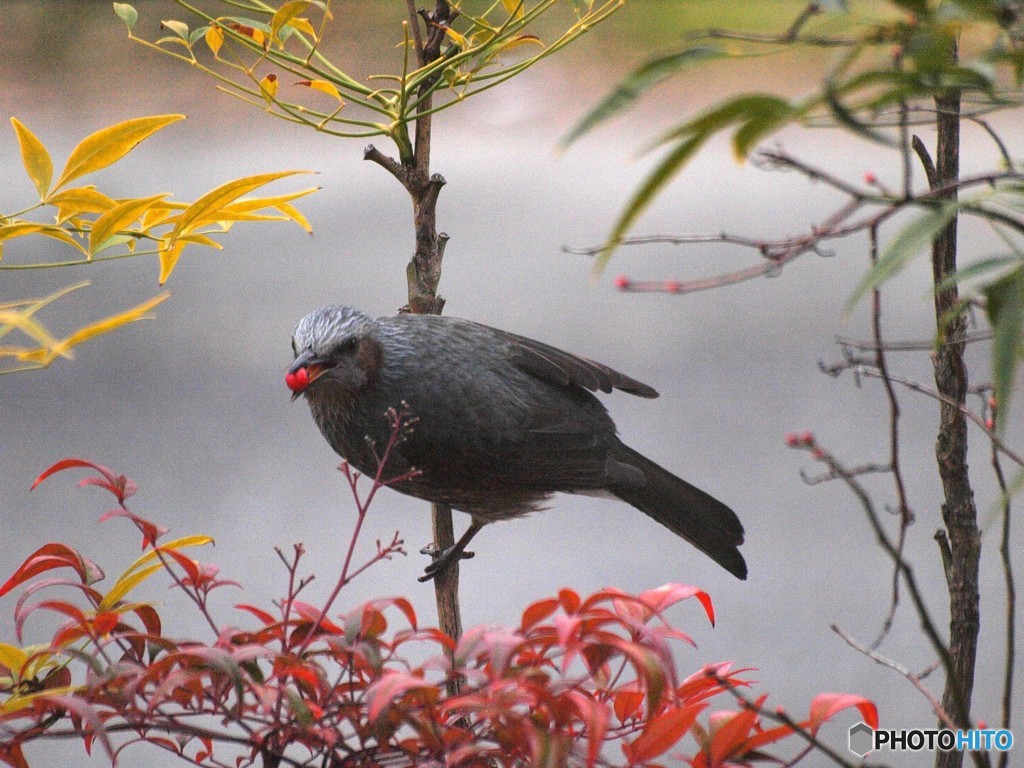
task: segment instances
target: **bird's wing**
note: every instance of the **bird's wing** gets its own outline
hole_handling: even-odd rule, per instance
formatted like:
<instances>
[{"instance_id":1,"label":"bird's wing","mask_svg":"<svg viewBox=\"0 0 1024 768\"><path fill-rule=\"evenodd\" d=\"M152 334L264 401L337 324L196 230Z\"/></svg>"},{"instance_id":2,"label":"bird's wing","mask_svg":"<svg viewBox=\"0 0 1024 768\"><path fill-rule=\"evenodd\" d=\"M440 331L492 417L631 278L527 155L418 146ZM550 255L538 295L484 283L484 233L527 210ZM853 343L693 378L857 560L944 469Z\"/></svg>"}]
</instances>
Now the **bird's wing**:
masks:
<instances>
[{"instance_id":1,"label":"bird's wing","mask_svg":"<svg viewBox=\"0 0 1024 768\"><path fill-rule=\"evenodd\" d=\"M641 397L653 398L658 396L658 392L651 387L592 360L575 355L538 341L497 329L491 329L510 344L509 361L524 372L561 386L577 385L591 391L611 392L616 389Z\"/></svg>"}]
</instances>

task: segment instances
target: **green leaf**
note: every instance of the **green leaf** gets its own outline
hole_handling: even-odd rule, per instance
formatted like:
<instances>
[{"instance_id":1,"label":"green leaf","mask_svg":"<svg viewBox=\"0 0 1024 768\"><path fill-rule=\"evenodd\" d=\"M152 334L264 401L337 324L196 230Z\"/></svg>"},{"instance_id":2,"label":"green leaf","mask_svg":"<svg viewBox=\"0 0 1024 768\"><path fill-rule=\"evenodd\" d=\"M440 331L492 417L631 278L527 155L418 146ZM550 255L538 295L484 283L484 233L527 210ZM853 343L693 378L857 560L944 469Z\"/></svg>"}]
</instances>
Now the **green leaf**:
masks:
<instances>
[{"instance_id":1,"label":"green leaf","mask_svg":"<svg viewBox=\"0 0 1024 768\"><path fill-rule=\"evenodd\" d=\"M170 124L184 119L184 115L163 115L131 119L97 131L87 137L75 147L55 188L58 188L75 179L108 166L122 158L143 140Z\"/></svg>"},{"instance_id":2,"label":"green leaf","mask_svg":"<svg viewBox=\"0 0 1024 768\"><path fill-rule=\"evenodd\" d=\"M625 78L587 114L560 140L559 147L566 148L592 129L628 107L643 94L669 77L684 66L724 57L729 54L717 47L695 47L651 60L635 70Z\"/></svg>"},{"instance_id":3,"label":"green leaf","mask_svg":"<svg viewBox=\"0 0 1024 768\"><path fill-rule=\"evenodd\" d=\"M1018 364L1024 352L1024 267L1020 267L983 289L987 299L987 312L995 333L992 354L992 369L994 392L997 405L997 429L1003 432L1009 414L1014 382Z\"/></svg>"},{"instance_id":4,"label":"green leaf","mask_svg":"<svg viewBox=\"0 0 1024 768\"><path fill-rule=\"evenodd\" d=\"M50 156L44 145L30 130L13 116L11 121L16 133L19 143L23 164L30 179L36 187L41 199L46 197L52 177L53 168Z\"/></svg>"},{"instance_id":5,"label":"green leaf","mask_svg":"<svg viewBox=\"0 0 1024 768\"><path fill-rule=\"evenodd\" d=\"M161 20L161 27L165 28L173 33L187 43L189 40L189 26L183 22L175 20Z\"/></svg>"},{"instance_id":6,"label":"green leaf","mask_svg":"<svg viewBox=\"0 0 1024 768\"><path fill-rule=\"evenodd\" d=\"M935 286L936 291L944 290L990 271L1014 265L1015 266L1022 265L1022 257L1014 255L1015 256L1003 256L987 258L960 269L945 278Z\"/></svg>"},{"instance_id":7,"label":"green leaf","mask_svg":"<svg viewBox=\"0 0 1024 768\"><path fill-rule=\"evenodd\" d=\"M135 8L129 4L114 2L113 7L114 12L126 25L130 33L138 19L138 14Z\"/></svg>"},{"instance_id":8,"label":"green leaf","mask_svg":"<svg viewBox=\"0 0 1024 768\"><path fill-rule=\"evenodd\" d=\"M955 203L947 203L933 209L901 230L888 244L875 265L867 273L848 300L845 308L847 312L851 311L867 293L893 277L901 271L933 241L938 234L956 215L958 208Z\"/></svg>"}]
</instances>

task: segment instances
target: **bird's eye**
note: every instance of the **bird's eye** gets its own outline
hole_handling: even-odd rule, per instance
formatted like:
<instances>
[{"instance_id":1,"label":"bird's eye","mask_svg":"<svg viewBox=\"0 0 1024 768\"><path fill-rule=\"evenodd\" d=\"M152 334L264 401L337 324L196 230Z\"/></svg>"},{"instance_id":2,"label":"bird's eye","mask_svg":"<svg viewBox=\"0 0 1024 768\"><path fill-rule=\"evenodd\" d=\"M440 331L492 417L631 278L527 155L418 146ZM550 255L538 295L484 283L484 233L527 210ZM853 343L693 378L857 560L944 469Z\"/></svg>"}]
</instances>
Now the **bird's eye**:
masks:
<instances>
[{"instance_id":1,"label":"bird's eye","mask_svg":"<svg viewBox=\"0 0 1024 768\"><path fill-rule=\"evenodd\" d=\"M358 340L354 337L346 339L346 340L342 346L341 351L346 353L350 353L356 350L358 344Z\"/></svg>"}]
</instances>

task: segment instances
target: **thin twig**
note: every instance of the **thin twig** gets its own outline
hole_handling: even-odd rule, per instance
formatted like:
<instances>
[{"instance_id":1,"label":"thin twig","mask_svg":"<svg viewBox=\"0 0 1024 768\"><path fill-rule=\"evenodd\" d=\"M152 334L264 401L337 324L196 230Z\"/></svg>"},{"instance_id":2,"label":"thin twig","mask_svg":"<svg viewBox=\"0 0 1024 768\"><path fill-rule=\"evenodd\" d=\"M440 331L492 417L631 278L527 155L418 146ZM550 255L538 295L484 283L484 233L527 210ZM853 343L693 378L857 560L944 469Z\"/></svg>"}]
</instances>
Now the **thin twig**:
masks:
<instances>
[{"instance_id":1,"label":"thin twig","mask_svg":"<svg viewBox=\"0 0 1024 768\"><path fill-rule=\"evenodd\" d=\"M835 624L831 624L830 628L853 648L879 664L895 671L907 679L927 699L936 715L948 729L953 730L957 729L948 713L944 711L940 703L933 693L923 684L922 679L924 675L915 674L905 666L878 653L873 646L869 647L857 641Z\"/></svg>"}]
</instances>

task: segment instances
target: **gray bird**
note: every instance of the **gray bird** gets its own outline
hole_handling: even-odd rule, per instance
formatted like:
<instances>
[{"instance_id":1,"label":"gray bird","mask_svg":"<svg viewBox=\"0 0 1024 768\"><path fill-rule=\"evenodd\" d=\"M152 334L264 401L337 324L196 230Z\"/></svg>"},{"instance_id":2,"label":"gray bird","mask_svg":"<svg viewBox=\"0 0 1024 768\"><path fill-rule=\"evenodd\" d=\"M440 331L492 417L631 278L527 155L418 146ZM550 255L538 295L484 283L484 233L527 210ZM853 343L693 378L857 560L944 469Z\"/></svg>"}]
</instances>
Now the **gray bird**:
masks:
<instances>
[{"instance_id":1,"label":"gray bird","mask_svg":"<svg viewBox=\"0 0 1024 768\"><path fill-rule=\"evenodd\" d=\"M386 412L405 403L416 421L389 458L386 469L391 477L416 469L418 473L393 485L398 491L471 514L472 523L457 543L430 564L423 579L430 579L449 563L465 555L466 545L485 524L537 512L553 492L610 494L620 498L684 538L740 579L746 579L747 567L738 547L743 541L743 526L730 508L623 444L605 407L591 392L619 390L645 398L658 397L654 389L598 363L533 340L459 318L406 314L375 319L352 307L324 306L301 319L291 339L295 358L285 380L295 397L305 396L319 429L335 451L362 473L375 474L379 452L392 435Z\"/></svg>"}]
</instances>

